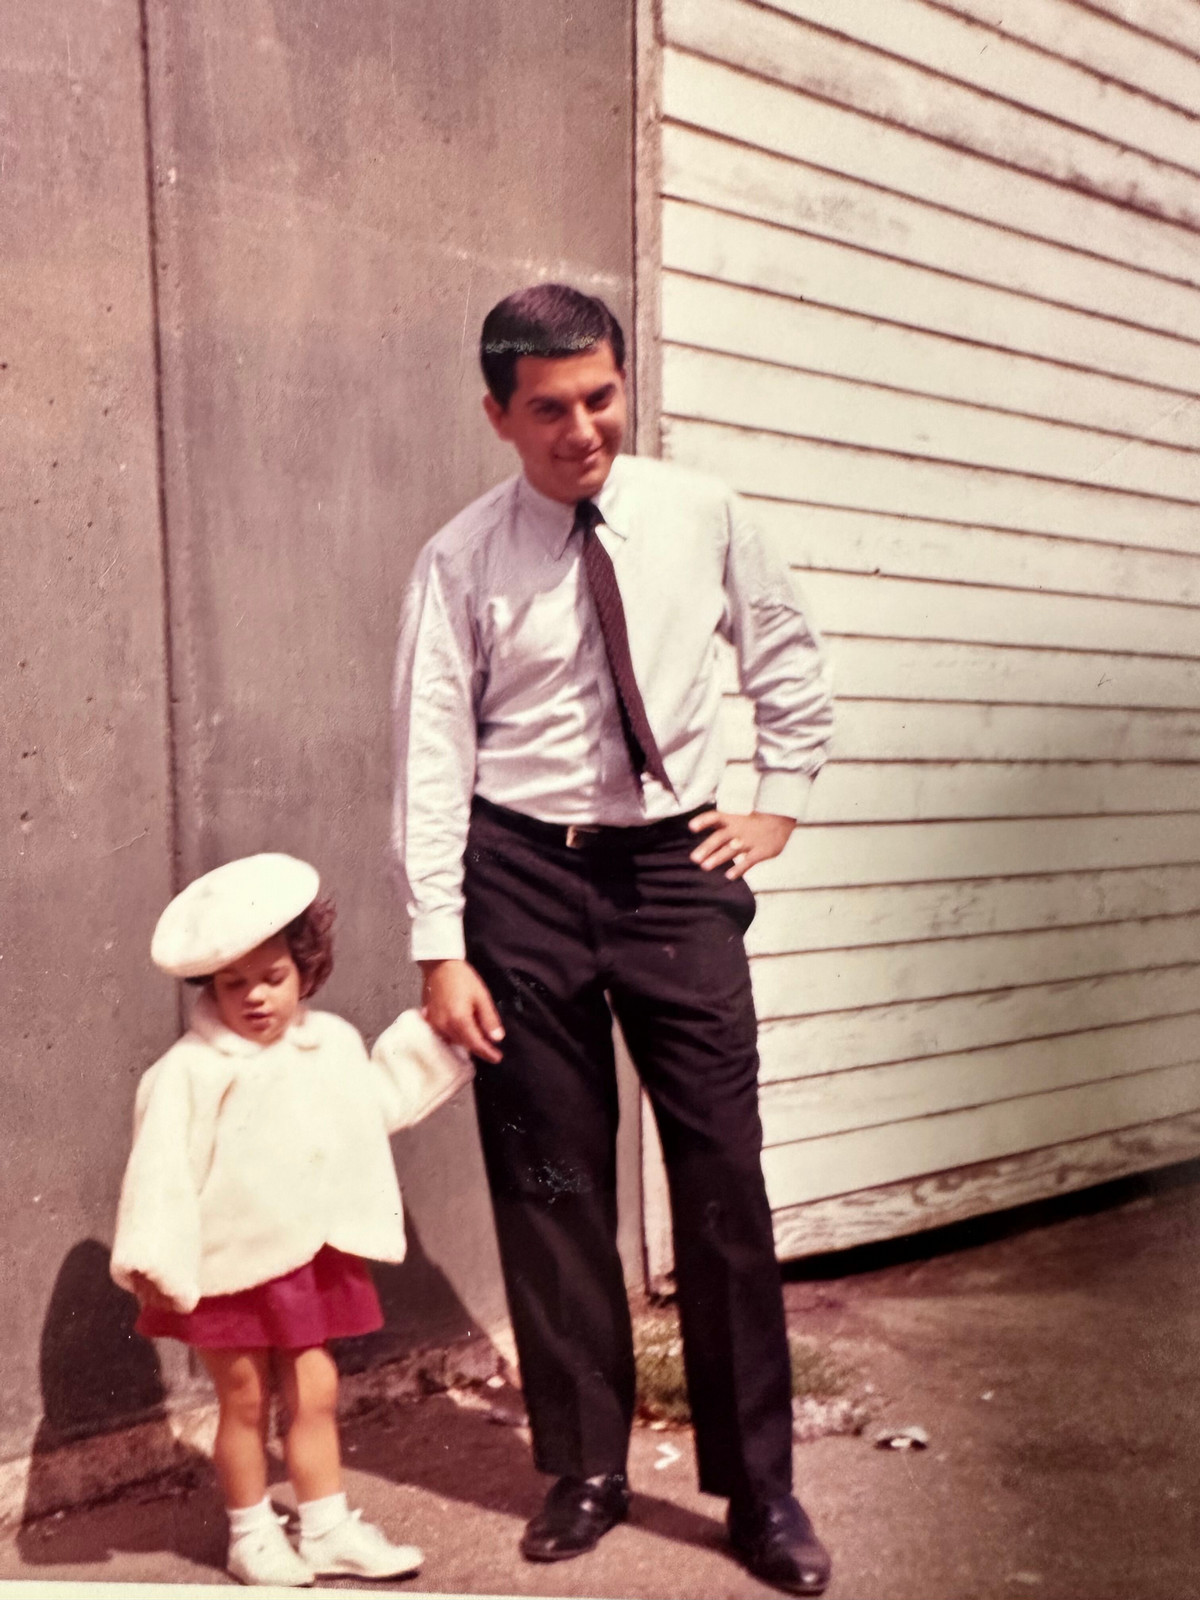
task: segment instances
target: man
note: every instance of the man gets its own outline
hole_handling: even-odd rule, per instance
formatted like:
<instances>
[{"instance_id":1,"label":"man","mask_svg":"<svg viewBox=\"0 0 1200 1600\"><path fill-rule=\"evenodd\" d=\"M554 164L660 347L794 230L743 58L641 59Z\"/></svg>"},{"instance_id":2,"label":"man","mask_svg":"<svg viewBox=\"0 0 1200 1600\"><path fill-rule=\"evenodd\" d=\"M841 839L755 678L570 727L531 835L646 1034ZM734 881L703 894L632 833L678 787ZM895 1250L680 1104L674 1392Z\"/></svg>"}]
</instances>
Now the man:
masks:
<instances>
[{"instance_id":1,"label":"man","mask_svg":"<svg viewBox=\"0 0 1200 1600\"><path fill-rule=\"evenodd\" d=\"M421 552L405 599L397 666L395 848L407 883L427 1018L442 1035L474 1053L480 1132L538 1468L557 1479L521 1544L531 1561L581 1554L627 1514L626 1457L635 1396L630 1320L616 1240L616 1086L611 1033L614 1012L657 1116L672 1197L678 1298L702 1489L728 1499L731 1543L751 1571L793 1593L821 1593L830 1561L792 1491L790 1372L780 1282L760 1159L755 1018L742 936L755 909L744 871L784 849L822 759L832 717L822 656L780 566L733 495L714 481L660 462L618 454L626 421L623 333L604 303L561 285L540 285L507 297L484 320L481 352L489 423L517 451L523 471L457 515ZM735 645L743 690L755 704L760 785L751 815L717 811L722 637Z\"/></svg>"}]
</instances>

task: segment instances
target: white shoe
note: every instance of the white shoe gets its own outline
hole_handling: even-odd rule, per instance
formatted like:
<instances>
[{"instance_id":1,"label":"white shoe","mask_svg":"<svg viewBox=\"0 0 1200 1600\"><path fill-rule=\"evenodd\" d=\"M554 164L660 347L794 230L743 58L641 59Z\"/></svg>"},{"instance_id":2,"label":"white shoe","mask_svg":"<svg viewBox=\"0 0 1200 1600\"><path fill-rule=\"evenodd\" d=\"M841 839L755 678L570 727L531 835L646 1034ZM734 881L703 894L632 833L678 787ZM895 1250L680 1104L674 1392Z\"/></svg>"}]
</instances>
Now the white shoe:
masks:
<instances>
[{"instance_id":1,"label":"white shoe","mask_svg":"<svg viewBox=\"0 0 1200 1600\"><path fill-rule=\"evenodd\" d=\"M392 1544L378 1527L361 1521L362 1513L356 1509L329 1531L315 1537L305 1537L302 1531L300 1542L300 1558L318 1575L343 1575L377 1579L410 1576L419 1571L424 1555L418 1547Z\"/></svg>"},{"instance_id":2,"label":"white shoe","mask_svg":"<svg viewBox=\"0 0 1200 1600\"><path fill-rule=\"evenodd\" d=\"M288 1587L307 1587L313 1584L315 1575L312 1569L293 1549L280 1525L285 1519L276 1519L272 1515L272 1520L230 1539L226 1569L241 1583L249 1585Z\"/></svg>"}]
</instances>

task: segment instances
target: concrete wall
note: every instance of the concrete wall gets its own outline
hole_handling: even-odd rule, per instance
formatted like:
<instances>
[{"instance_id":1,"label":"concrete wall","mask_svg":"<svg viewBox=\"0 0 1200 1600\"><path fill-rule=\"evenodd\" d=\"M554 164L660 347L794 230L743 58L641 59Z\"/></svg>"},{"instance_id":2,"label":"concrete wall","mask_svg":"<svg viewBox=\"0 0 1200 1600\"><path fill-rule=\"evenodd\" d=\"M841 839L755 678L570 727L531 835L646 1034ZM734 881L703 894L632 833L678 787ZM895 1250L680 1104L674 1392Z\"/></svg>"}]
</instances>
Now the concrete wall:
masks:
<instances>
[{"instance_id":1,"label":"concrete wall","mask_svg":"<svg viewBox=\"0 0 1200 1600\"><path fill-rule=\"evenodd\" d=\"M107 1286L105 1251L136 1077L176 1031L176 996L147 969L147 937L171 884L162 583L141 55L137 5L76 4L51 11L32 4L6 7L0 33L0 151L5 219L0 246L0 601L5 739L0 774L3 891L0 895L0 1080L4 1133L0 1251L0 1453L21 1453L38 1429L43 1442L162 1393L154 1351L128 1357L131 1302Z\"/></svg>"},{"instance_id":2,"label":"concrete wall","mask_svg":"<svg viewBox=\"0 0 1200 1600\"><path fill-rule=\"evenodd\" d=\"M146 970L147 933L175 874L181 880L239 852L280 847L314 860L341 905L338 966L325 998L371 1034L416 994L403 916L388 872L389 682L398 599L416 550L448 515L513 467L483 422L475 348L481 316L500 294L542 275L594 286L628 319L631 295L632 5L576 9L563 0L452 0L420 8L390 0L200 0L147 6L145 99L137 4L69 1L52 22L7 20L0 56L14 114L0 137L13 152L21 214L4 292L18 295L0 356L18 489L5 488L5 603L14 606L18 713L21 790L5 798L5 848L17 885L18 927L5 917L3 1068L18 1133L3 1181L19 1239L4 1238L6 1298L0 1404L10 1454L43 1414L37 1357L60 1263L85 1238L107 1242L134 1081L175 1027L173 986ZM397 1142L413 1235L412 1261L381 1278L393 1345L492 1327L504 1309L469 1103ZM155 403L155 329L159 338L163 464L160 519Z\"/></svg>"}]
</instances>

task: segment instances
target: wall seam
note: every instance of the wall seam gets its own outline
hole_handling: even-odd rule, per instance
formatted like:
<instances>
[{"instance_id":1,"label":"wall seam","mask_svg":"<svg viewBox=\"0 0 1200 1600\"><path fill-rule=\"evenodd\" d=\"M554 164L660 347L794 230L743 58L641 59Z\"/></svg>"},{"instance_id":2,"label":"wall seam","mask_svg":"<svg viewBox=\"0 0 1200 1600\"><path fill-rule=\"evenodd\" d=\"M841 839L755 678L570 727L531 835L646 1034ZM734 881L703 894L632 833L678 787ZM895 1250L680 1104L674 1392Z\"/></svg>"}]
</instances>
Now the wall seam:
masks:
<instances>
[{"instance_id":1,"label":"wall seam","mask_svg":"<svg viewBox=\"0 0 1200 1600\"><path fill-rule=\"evenodd\" d=\"M174 610L170 561L169 518L166 479L166 453L158 211L152 92L149 0L138 0L142 81L147 240L153 370L154 374L155 456L161 584L162 655L165 692L166 767L165 816L170 862L170 880L173 892L181 888L181 850L178 787L178 737L174 655L172 643ZM184 1025L182 993L177 996L178 1021Z\"/></svg>"}]
</instances>

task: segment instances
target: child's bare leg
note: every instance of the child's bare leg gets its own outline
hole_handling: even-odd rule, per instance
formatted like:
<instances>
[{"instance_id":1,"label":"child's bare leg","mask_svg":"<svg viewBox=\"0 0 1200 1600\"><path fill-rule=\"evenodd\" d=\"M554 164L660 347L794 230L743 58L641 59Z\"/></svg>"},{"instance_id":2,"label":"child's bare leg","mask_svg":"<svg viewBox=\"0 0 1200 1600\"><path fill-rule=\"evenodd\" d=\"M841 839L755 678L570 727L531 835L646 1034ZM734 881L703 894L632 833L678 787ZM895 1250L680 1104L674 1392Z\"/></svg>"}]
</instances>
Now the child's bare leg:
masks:
<instances>
[{"instance_id":1,"label":"child's bare leg","mask_svg":"<svg viewBox=\"0 0 1200 1600\"><path fill-rule=\"evenodd\" d=\"M213 1457L226 1505L230 1510L257 1506L267 1495L266 1438L270 1406L270 1351L261 1349L239 1350L212 1349L199 1352L216 1388L220 1412Z\"/></svg>"},{"instance_id":2,"label":"child's bare leg","mask_svg":"<svg viewBox=\"0 0 1200 1600\"><path fill-rule=\"evenodd\" d=\"M341 1491L340 1451L336 1417L338 1374L333 1358L323 1346L298 1351L282 1350L276 1352L282 1391L290 1418L284 1445L288 1474L299 1502L318 1501Z\"/></svg>"}]
</instances>

